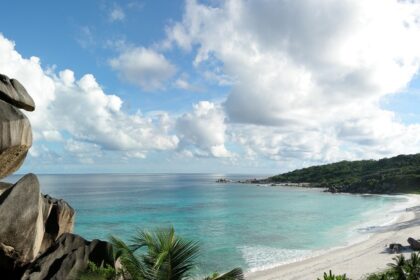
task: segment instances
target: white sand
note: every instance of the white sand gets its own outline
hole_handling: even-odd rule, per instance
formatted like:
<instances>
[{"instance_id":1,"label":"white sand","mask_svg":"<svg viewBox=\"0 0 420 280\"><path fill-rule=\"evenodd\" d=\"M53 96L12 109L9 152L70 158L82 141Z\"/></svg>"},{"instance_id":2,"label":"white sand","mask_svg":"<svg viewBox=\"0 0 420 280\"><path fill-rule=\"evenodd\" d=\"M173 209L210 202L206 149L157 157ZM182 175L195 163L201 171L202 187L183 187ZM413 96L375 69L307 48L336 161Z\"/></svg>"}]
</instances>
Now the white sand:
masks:
<instances>
[{"instance_id":1,"label":"white sand","mask_svg":"<svg viewBox=\"0 0 420 280\"><path fill-rule=\"evenodd\" d=\"M393 224L381 227L378 232L374 233L366 240L356 244L343 248L336 249L312 258L297 262L280 266L274 268L247 274L246 279L266 280L271 279L275 279L286 280L290 279L303 280L315 280L322 277L324 272L328 272L331 269L334 274L342 274L346 273L348 277L354 280L361 279L368 273L377 272L386 268L387 263L393 262L392 258L398 254L390 254L385 251L386 245L392 243L399 243L403 245L408 245L407 238L412 237L416 239L420 238L420 207L414 207L403 211L399 218ZM420 206L420 195L409 195L411 206ZM409 256L412 252L406 252L405 255Z\"/></svg>"}]
</instances>

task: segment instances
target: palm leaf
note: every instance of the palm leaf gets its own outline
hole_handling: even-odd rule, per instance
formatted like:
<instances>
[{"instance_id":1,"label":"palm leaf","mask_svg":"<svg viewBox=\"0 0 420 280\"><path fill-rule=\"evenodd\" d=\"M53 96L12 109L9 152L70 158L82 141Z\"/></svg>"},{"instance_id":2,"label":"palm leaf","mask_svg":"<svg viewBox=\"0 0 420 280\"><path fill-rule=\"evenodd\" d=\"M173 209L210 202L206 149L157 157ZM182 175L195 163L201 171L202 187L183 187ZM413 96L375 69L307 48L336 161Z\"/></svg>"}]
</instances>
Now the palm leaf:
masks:
<instances>
[{"instance_id":1,"label":"palm leaf","mask_svg":"<svg viewBox=\"0 0 420 280\"><path fill-rule=\"evenodd\" d=\"M209 277L207 277L203 280L245 280L245 278L243 272L241 268L236 268L226 273L221 275L215 274Z\"/></svg>"},{"instance_id":2,"label":"palm leaf","mask_svg":"<svg viewBox=\"0 0 420 280\"><path fill-rule=\"evenodd\" d=\"M147 270L128 245L123 241L111 235L110 241L114 248L114 256L116 260L119 260L123 268L123 274L133 280L138 280L149 279L149 274Z\"/></svg>"}]
</instances>

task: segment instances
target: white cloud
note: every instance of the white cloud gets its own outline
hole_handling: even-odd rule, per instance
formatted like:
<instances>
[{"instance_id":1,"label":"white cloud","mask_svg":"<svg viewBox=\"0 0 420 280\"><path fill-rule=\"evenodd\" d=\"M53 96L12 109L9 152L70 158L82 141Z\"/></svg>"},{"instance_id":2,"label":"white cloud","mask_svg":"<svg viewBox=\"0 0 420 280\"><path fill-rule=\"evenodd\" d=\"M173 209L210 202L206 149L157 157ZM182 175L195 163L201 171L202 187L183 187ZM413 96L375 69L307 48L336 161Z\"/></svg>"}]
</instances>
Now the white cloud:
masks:
<instances>
[{"instance_id":1,"label":"white cloud","mask_svg":"<svg viewBox=\"0 0 420 280\"><path fill-rule=\"evenodd\" d=\"M233 155L225 147L225 134L226 126L224 122L225 115L219 105L207 101L203 101L193 106L193 112L187 113L178 118L176 126L181 141L179 147L182 150L186 150L197 156L229 157Z\"/></svg>"},{"instance_id":2,"label":"white cloud","mask_svg":"<svg viewBox=\"0 0 420 280\"><path fill-rule=\"evenodd\" d=\"M180 78L175 81L175 86L178 88L186 90L190 90L191 88L191 87L190 83L186 80L182 78Z\"/></svg>"},{"instance_id":3,"label":"white cloud","mask_svg":"<svg viewBox=\"0 0 420 280\"><path fill-rule=\"evenodd\" d=\"M132 48L124 50L119 56L110 60L109 63L114 70L118 71L121 79L138 86L145 90L154 90L163 89L165 86L165 82L171 78L176 73L176 67L169 62L164 56L151 49L140 47L138 48Z\"/></svg>"},{"instance_id":4,"label":"white cloud","mask_svg":"<svg viewBox=\"0 0 420 280\"><path fill-rule=\"evenodd\" d=\"M77 42L82 48L86 49L94 47L96 44L96 42L93 33L92 28L88 26L83 26L79 28L79 32L76 38L75 38Z\"/></svg>"},{"instance_id":5,"label":"white cloud","mask_svg":"<svg viewBox=\"0 0 420 280\"><path fill-rule=\"evenodd\" d=\"M211 6L187 0L183 20L167 28L166 47L176 44L187 51L195 51L194 66L213 65L218 67L206 67L216 76L225 75L232 83L232 89L224 105L226 116L229 120L228 131L237 136L231 138L241 144L252 154L261 154L276 160L292 157L317 161L328 161L356 156L365 158L418 151L420 130L419 125L404 125L389 111L382 109L379 101L385 96L402 91L417 73L420 65L420 3L413 1L380 0L362 1L346 0L306 1L248 1L234 0L219 2L219 5Z\"/></svg>"},{"instance_id":6,"label":"white cloud","mask_svg":"<svg viewBox=\"0 0 420 280\"><path fill-rule=\"evenodd\" d=\"M203 91L201 90L203 89L194 84L191 84L188 80L188 75L184 73L177 79L175 80L174 85L176 88L188 91L197 92Z\"/></svg>"},{"instance_id":7,"label":"white cloud","mask_svg":"<svg viewBox=\"0 0 420 280\"><path fill-rule=\"evenodd\" d=\"M176 135L170 133L168 127L172 126L171 121L165 112L148 116L139 113L127 114L122 109L122 100L118 96L105 93L92 74L87 74L77 80L73 72L67 69L57 74L51 70L45 71L41 66L40 60L34 56L28 59L22 57L15 49L14 43L0 34L0 72L17 79L24 85L36 103L36 111L27 113L33 127L35 143L40 140L49 141L64 141L63 133L67 134L64 150L77 155L82 155L85 162L89 161L87 154L90 150L90 157L95 157L100 153L96 151L120 151L135 155L144 154L153 150L172 150L177 147L178 139ZM39 148L35 148L33 155L39 155Z\"/></svg>"},{"instance_id":8,"label":"white cloud","mask_svg":"<svg viewBox=\"0 0 420 280\"><path fill-rule=\"evenodd\" d=\"M44 130L46 131L42 131L42 138L46 140L47 141L56 141L56 142L64 140L61 134L58 130Z\"/></svg>"},{"instance_id":9,"label":"white cloud","mask_svg":"<svg viewBox=\"0 0 420 280\"><path fill-rule=\"evenodd\" d=\"M110 10L109 16L109 20L112 22L119 21L123 21L125 18L125 14L123 10L120 6L115 5L111 11Z\"/></svg>"}]
</instances>

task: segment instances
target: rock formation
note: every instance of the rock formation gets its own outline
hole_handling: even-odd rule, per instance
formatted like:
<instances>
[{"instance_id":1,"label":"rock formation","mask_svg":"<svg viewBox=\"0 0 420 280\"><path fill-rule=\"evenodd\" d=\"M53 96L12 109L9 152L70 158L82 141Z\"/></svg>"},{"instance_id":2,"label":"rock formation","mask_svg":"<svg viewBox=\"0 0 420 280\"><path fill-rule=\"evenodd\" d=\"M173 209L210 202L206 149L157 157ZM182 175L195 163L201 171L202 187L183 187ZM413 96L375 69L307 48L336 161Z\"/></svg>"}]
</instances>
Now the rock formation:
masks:
<instances>
[{"instance_id":1,"label":"rock formation","mask_svg":"<svg viewBox=\"0 0 420 280\"><path fill-rule=\"evenodd\" d=\"M0 178L10 175L20 167L24 160L28 151L32 144L32 136L31 127L28 119L20 110L5 102L0 99L0 129L1 133L0 140Z\"/></svg>"},{"instance_id":2,"label":"rock formation","mask_svg":"<svg viewBox=\"0 0 420 280\"><path fill-rule=\"evenodd\" d=\"M25 88L15 79L10 79L5 75L0 74L0 99L5 101L10 104L18 108L24 109L28 111L35 111L35 104L33 100L27 92Z\"/></svg>"},{"instance_id":3,"label":"rock formation","mask_svg":"<svg viewBox=\"0 0 420 280\"><path fill-rule=\"evenodd\" d=\"M76 276L78 272L86 268L90 260L98 265L105 264L114 264L110 253L111 245L107 242L96 240L89 242L79 236L72 234L75 213L72 207L63 200L57 199L41 194L38 179L34 174L27 174L14 184L0 182L0 279L35 279L39 280L56 279L66 279ZM29 120L19 109L31 111L35 109L34 102L23 86L17 81L0 74L0 179L10 175L21 166L32 143L32 133Z\"/></svg>"},{"instance_id":4,"label":"rock formation","mask_svg":"<svg viewBox=\"0 0 420 280\"><path fill-rule=\"evenodd\" d=\"M43 254L32 263L29 266L24 273L22 279L32 280L51 279L66 279L69 277L75 277L79 271L86 269L89 261L94 263L98 266L108 264L113 265L112 254L112 248L110 244L106 242L98 240L94 240L90 242L77 235L65 233Z\"/></svg>"},{"instance_id":5,"label":"rock formation","mask_svg":"<svg viewBox=\"0 0 420 280\"><path fill-rule=\"evenodd\" d=\"M45 226L45 232L41 246L41 252L45 251L48 248L54 243L56 239L64 233L68 233L73 231L74 221L74 211L72 207L63 200L59 200L51 197L47 195L42 195L43 215L43 223Z\"/></svg>"},{"instance_id":6,"label":"rock formation","mask_svg":"<svg viewBox=\"0 0 420 280\"><path fill-rule=\"evenodd\" d=\"M40 250L44 233L43 217L41 200L38 181L35 175L29 173L11 187L4 191L0 197L0 219L2 226L0 229L0 237L1 243L7 246L11 246L15 252L19 255L19 260L23 262L28 262L33 260L38 254Z\"/></svg>"}]
</instances>

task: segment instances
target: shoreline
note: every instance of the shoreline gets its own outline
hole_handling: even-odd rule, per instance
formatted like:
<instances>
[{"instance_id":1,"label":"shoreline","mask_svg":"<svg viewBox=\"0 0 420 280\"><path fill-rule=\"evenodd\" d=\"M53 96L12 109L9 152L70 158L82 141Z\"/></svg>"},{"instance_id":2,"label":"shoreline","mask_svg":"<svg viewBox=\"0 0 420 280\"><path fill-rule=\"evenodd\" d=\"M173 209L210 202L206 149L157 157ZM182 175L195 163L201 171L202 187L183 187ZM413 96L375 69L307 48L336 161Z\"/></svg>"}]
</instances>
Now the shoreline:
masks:
<instances>
[{"instance_id":1,"label":"shoreline","mask_svg":"<svg viewBox=\"0 0 420 280\"><path fill-rule=\"evenodd\" d=\"M399 254L390 254L385 251L387 245L391 243L400 243L407 246L407 237L420 238L420 195L414 194L403 194L402 196L407 197L408 201L404 203L404 207L399 207L401 212L395 219L374 228L373 232L366 233L366 237L361 240L351 241L345 245L324 250L316 251L306 258L289 263L283 264L270 268L246 273L246 279L257 280L269 280L273 279L296 280L304 279L313 280L322 277L324 272L331 270L335 274L345 274L352 280L362 279L367 274L377 272L386 268L387 263L392 262L392 258ZM409 256L411 251L403 252L404 255ZM396 210L394 206L388 213Z\"/></svg>"}]
</instances>

